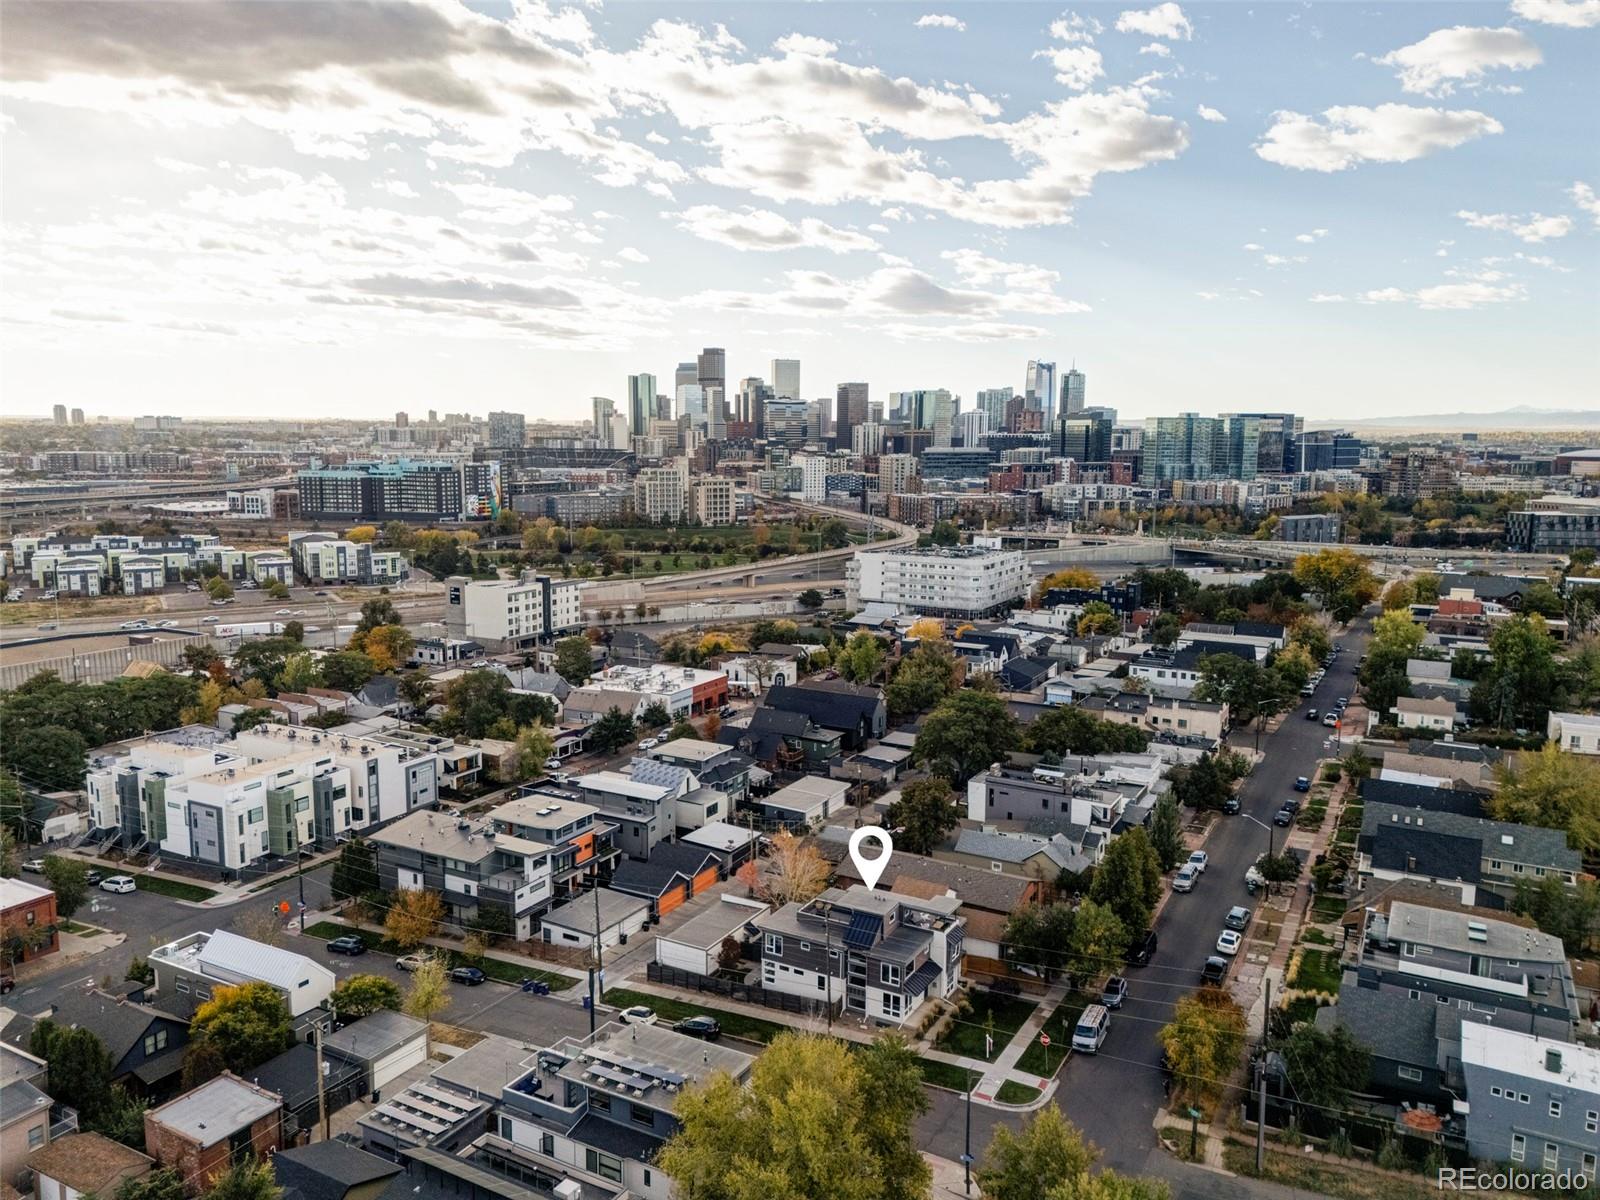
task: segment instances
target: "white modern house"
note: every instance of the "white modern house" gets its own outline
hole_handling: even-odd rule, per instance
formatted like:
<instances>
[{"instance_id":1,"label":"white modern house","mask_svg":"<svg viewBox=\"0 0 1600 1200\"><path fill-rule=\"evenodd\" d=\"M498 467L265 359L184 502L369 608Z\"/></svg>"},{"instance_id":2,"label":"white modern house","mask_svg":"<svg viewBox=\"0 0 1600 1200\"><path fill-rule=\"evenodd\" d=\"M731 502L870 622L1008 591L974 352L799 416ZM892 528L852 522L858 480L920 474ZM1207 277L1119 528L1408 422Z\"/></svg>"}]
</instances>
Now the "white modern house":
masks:
<instances>
[{"instance_id":1,"label":"white modern house","mask_svg":"<svg viewBox=\"0 0 1600 1200\"><path fill-rule=\"evenodd\" d=\"M524 570L516 580L475 580L455 575L446 580L445 626L448 637L471 640L498 650L518 649L582 628L581 583Z\"/></svg>"},{"instance_id":2,"label":"white modern house","mask_svg":"<svg viewBox=\"0 0 1600 1200\"><path fill-rule=\"evenodd\" d=\"M1600 714L1588 713L1558 712L1553 711L1548 714L1547 738L1568 752L1600 756Z\"/></svg>"},{"instance_id":3,"label":"white modern house","mask_svg":"<svg viewBox=\"0 0 1600 1200\"><path fill-rule=\"evenodd\" d=\"M216 930L210 933L196 932L151 951L148 960L155 973L157 990L162 997L184 997L176 1006L196 1008L213 997L217 988L258 982L270 984L282 993L289 1012L297 1020L328 1005L336 980L334 972L305 955L243 937L226 930Z\"/></svg>"}]
</instances>

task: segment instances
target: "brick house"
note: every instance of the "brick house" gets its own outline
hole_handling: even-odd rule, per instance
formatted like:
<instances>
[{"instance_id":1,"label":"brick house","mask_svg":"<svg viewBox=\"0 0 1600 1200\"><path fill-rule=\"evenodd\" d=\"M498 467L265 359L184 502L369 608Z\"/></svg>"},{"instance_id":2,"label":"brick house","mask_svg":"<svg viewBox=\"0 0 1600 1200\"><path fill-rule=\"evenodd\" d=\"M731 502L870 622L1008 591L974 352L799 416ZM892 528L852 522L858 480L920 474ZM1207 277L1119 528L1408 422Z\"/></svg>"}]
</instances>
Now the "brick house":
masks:
<instances>
[{"instance_id":1,"label":"brick house","mask_svg":"<svg viewBox=\"0 0 1600 1200\"><path fill-rule=\"evenodd\" d=\"M278 1095L226 1072L145 1115L145 1152L163 1166L174 1168L183 1178L191 1195L207 1191L213 1181L239 1160L251 1156L263 1161L282 1144L281 1131L282 1102Z\"/></svg>"},{"instance_id":2,"label":"brick house","mask_svg":"<svg viewBox=\"0 0 1600 1200\"><path fill-rule=\"evenodd\" d=\"M55 893L49 889L31 884L15 878L0 879L0 937L3 941L3 964L8 968L15 963L26 962L57 951L59 947Z\"/></svg>"}]
</instances>

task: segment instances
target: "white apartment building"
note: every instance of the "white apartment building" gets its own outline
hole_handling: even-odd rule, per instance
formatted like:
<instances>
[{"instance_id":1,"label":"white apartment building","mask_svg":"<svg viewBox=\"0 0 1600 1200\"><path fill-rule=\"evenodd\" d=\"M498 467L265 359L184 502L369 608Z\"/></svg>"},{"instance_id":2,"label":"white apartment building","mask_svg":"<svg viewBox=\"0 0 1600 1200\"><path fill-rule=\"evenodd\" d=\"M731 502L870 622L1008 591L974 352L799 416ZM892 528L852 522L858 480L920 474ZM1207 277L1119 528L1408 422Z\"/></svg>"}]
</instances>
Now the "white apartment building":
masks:
<instances>
[{"instance_id":1,"label":"white apartment building","mask_svg":"<svg viewBox=\"0 0 1600 1200\"><path fill-rule=\"evenodd\" d=\"M405 563L400 552L375 549L371 544L350 542L327 533L299 532L288 534L289 550L295 566L303 577L312 582L343 582L377 584L398 582L405 572Z\"/></svg>"},{"instance_id":2,"label":"white apartment building","mask_svg":"<svg viewBox=\"0 0 1600 1200\"><path fill-rule=\"evenodd\" d=\"M721 526L734 524L736 509L734 481L730 479L711 477L696 480L692 486L692 518L698 524L708 526Z\"/></svg>"},{"instance_id":3,"label":"white apartment building","mask_svg":"<svg viewBox=\"0 0 1600 1200\"><path fill-rule=\"evenodd\" d=\"M1022 553L969 546L933 547L859 552L847 562L847 605L853 609L872 603L891 605L904 610L933 615L969 618L1005 611L1027 594L1029 582L1026 558Z\"/></svg>"},{"instance_id":4,"label":"white apartment building","mask_svg":"<svg viewBox=\"0 0 1600 1200\"><path fill-rule=\"evenodd\" d=\"M918 466L916 456L909 454L897 453L880 455L878 460L879 470L879 494L885 497L910 490L910 482L918 475Z\"/></svg>"},{"instance_id":5,"label":"white apartment building","mask_svg":"<svg viewBox=\"0 0 1600 1200\"><path fill-rule=\"evenodd\" d=\"M1600 756L1600 714L1551 711L1548 715L1547 738L1567 752Z\"/></svg>"},{"instance_id":6,"label":"white apartment building","mask_svg":"<svg viewBox=\"0 0 1600 1200\"><path fill-rule=\"evenodd\" d=\"M634 509L637 517L646 521L667 523L684 521L688 511L689 499L689 471L687 458L676 458L669 466L641 468L634 480Z\"/></svg>"},{"instance_id":7,"label":"white apartment building","mask_svg":"<svg viewBox=\"0 0 1600 1200\"><path fill-rule=\"evenodd\" d=\"M293 583L294 573L294 561L288 553L281 551L260 551L247 554L249 574L257 583L264 584L276 581L289 585Z\"/></svg>"},{"instance_id":8,"label":"white apartment building","mask_svg":"<svg viewBox=\"0 0 1600 1200\"><path fill-rule=\"evenodd\" d=\"M303 754L309 743L326 752L336 765L349 771L351 790L344 805L333 804L331 793L315 812L318 835L324 840L347 831L360 831L391 822L419 808L432 808L437 805L440 776L438 756L408 744L395 744L337 729L322 733L275 724L264 724L236 735L234 745L252 760L267 761Z\"/></svg>"},{"instance_id":9,"label":"white apartment building","mask_svg":"<svg viewBox=\"0 0 1600 1200\"><path fill-rule=\"evenodd\" d=\"M473 580L461 575L446 579L446 637L471 640L498 651L525 647L582 628L581 582L525 571L515 580Z\"/></svg>"},{"instance_id":10,"label":"white apartment building","mask_svg":"<svg viewBox=\"0 0 1600 1200\"><path fill-rule=\"evenodd\" d=\"M828 472L828 459L821 455L798 455L793 460L793 464L801 469L801 492L803 501L820 503L826 499L826 483Z\"/></svg>"}]
</instances>

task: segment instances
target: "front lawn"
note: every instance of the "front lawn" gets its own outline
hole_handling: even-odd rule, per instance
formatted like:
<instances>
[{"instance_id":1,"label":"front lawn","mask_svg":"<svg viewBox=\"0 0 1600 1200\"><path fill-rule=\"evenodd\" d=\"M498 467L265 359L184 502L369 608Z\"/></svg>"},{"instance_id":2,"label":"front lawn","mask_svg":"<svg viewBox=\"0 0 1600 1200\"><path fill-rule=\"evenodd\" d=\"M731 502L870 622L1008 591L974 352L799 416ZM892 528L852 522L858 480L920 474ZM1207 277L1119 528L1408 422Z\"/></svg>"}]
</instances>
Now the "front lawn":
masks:
<instances>
[{"instance_id":1,"label":"front lawn","mask_svg":"<svg viewBox=\"0 0 1600 1200\"><path fill-rule=\"evenodd\" d=\"M1039 1044L1038 1035L1034 1036L1018 1061L1017 1068L1020 1072L1046 1077L1053 1076L1064 1060L1070 1046L1071 1033L1078 1017L1094 1000L1081 993L1073 993L1058 1007L1046 1023L1042 1032L1050 1037L1049 1047Z\"/></svg>"},{"instance_id":2,"label":"front lawn","mask_svg":"<svg viewBox=\"0 0 1600 1200\"><path fill-rule=\"evenodd\" d=\"M1040 1090L1009 1079L1002 1084L995 1098L1000 1103L1019 1105L1027 1104L1037 1099L1041 1094Z\"/></svg>"},{"instance_id":3,"label":"front lawn","mask_svg":"<svg viewBox=\"0 0 1600 1200\"><path fill-rule=\"evenodd\" d=\"M957 1065L929 1059L919 1059L918 1064L925 1083L958 1092L964 1093L981 1079L981 1075L977 1072Z\"/></svg>"},{"instance_id":4,"label":"front lawn","mask_svg":"<svg viewBox=\"0 0 1600 1200\"><path fill-rule=\"evenodd\" d=\"M215 890L198 885L147 874L136 874L132 876L140 890L176 899L191 901L203 901L218 895Z\"/></svg>"},{"instance_id":5,"label":"front lawn","mask_svg":"<svg viewBox=\"0 0 1600 1200\"><path fill-rule=\"evenodd\" d=\"M1009 1043L1016 1032L1035 1012L1037 1004L1019 997L1009 997L982 990L973 990L968 997L972 1011L958 1017L936 1042L939 1049L966 1057L990 1061ZM992 1017L994 1026L993 1054L985 1054L985 1023Z\"/></svg>"},{"instance_id":6,"label":"front lawn","mask_svg":"<svg viewBox=\"0 0 1600 1200\"><path fill-rule=\"evenodd\" d=\"M1306 949L1302 954L1299 965L1293 977L1288 981L1291 986L1307 990L1331 993L1338 993L1341 975L1337 953L1328 950Z\"/></svg>"},{"instance_id":7,"label":"front lawn","mask_svg":"<svg viewBox=\"0 0 1600 1200\"><path fill-rule=\"evenodd\" d=\"M564 991L574 986L578 981L567 975L545 971L527 964L486 956L474 962L457 950L423 946L422 951L444 950L449 967L476 966L490 979L514 985L526 977L546 982L553 991ZM398 957L408 952L380 934L337 921L323 920L306 927L305 935L323 940L349 935L359 936L371 952Z\"/></svg>"},{"instance_id":8,"label":"front lawn","mask_svg":"<svg viewBox=\"0 0 1600 1200\"><path fill-rule=\"evenodd\" d=\"M704 1015L716 1018L726 1035L764 1044L769 1043L789 1027L739 1012L723 1010L623 988L611 988L604 993L603 1002L618 1009L641 1005L649 1007L661 1018L672 1022L691 1016Z\"/></svg>"}]
</instances>

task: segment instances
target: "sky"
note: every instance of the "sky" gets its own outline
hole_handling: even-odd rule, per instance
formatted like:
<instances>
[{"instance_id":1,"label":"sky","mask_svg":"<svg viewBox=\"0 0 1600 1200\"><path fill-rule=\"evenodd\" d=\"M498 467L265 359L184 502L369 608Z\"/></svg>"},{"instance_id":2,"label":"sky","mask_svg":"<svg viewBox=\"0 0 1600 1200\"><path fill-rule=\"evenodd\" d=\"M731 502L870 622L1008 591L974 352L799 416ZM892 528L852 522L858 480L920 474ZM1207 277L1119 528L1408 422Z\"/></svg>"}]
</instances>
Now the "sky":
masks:
<instances>
[{"instance_id":1,"label":"sky","mask_svg":"<svg viewBox=\"0 0 1600 1200\"><path fill-rule=\"evenodd\" d=\"M1088 401L1132 418L1182 411L1295 411L1314 421L1511 408L1597 408L1600 242L1600 0L1513 0L1488 4L1256 3L1071 6L1025 3L431 3L7 1L0 13L1 414L44 415L58 402L98 415L353 417L508 409L557 420L587 417L592 396L626 397L626 375L649 371L668 388L676 365L709 344L726 348L730 388L780 357L800 359L805 397L831 396L838 381L868 380L874 400L894 390L1017 388L1034 357L1085 371Z\"/></svg>"}]
</instances>

